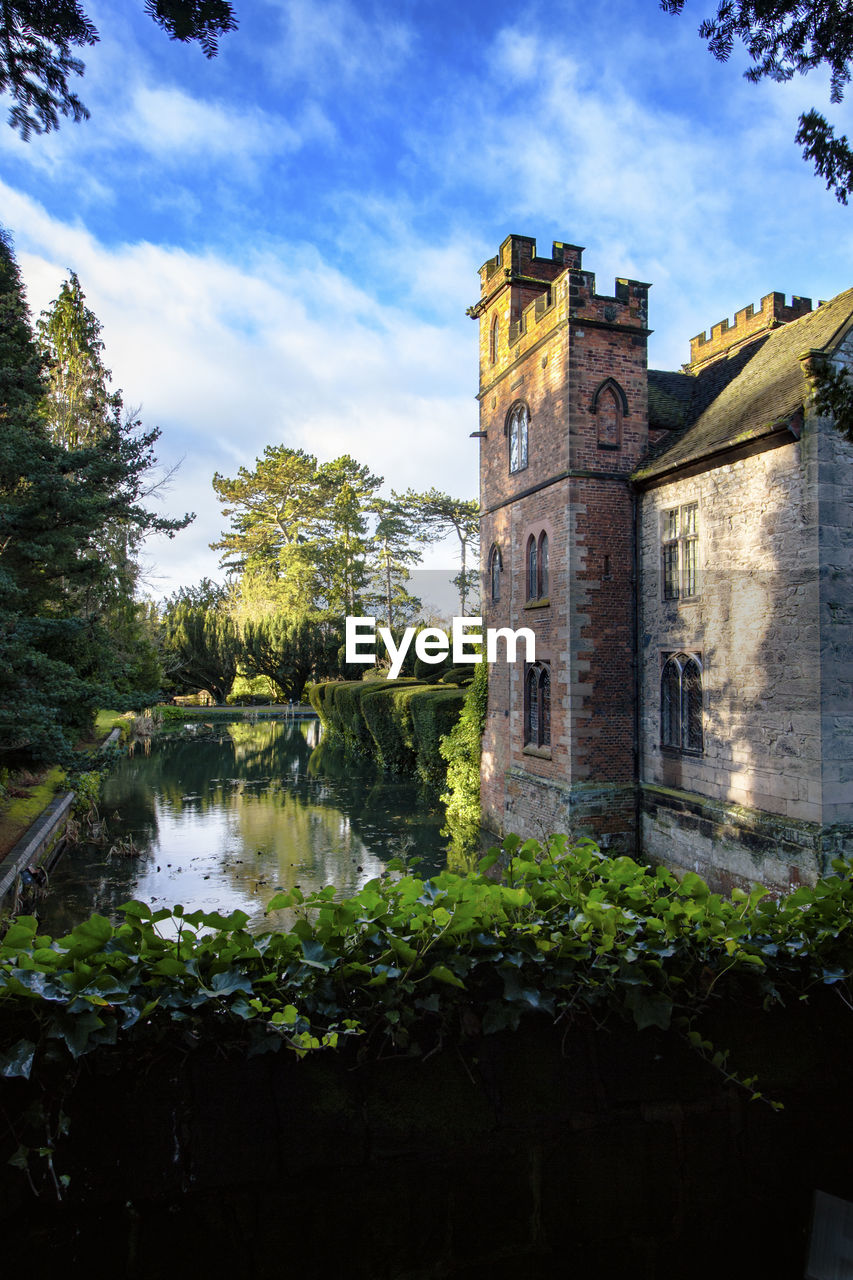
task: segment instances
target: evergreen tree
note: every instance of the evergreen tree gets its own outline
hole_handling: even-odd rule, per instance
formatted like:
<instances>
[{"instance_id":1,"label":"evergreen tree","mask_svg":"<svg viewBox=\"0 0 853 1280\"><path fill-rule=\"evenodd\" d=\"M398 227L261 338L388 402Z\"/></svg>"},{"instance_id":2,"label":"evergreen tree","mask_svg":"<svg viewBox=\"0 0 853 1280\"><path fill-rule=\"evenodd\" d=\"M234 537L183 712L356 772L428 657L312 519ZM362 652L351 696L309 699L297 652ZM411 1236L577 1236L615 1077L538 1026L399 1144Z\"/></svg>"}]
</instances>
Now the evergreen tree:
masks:
<instances>
[{"instance_id":1,"label":"evergreen tree","mask_svg":"<svg viewBox=\"0 0 853 1280\"><path fill-rule=\"evenodd\" d=\"M140 432L111 416L97 440L70 447L52 438L44 408L48 389L42 358L34 341L19 273L8 240L0 235L0 751L15 750L31 759L57 759L89 724L95 707L115 698L116 688L128 679L110 631L104 601L115 589L115 571L104 554L103 531L111 526L126 528L132 545L149 530L172 534L189 521L161 518L144 508L145 477L154 462L153 447L159 432ZM132 596L124 590L124 607L133 609Z\"/></svg>"},{"instance_id":2,"label":"evergreen tree","mask_svg":"<svg viewBox=\"0 0 853 1280\"><path fill-rule=\"evenodd\" d=\"M433 488L427 492L420 494L408 489L405 499L419 515L425 526L436 537L444 538L455 532L460 548L460 571L452 581L459 591L460 601L460 615L466 616L470 600L475 608L479 577L477 569L469 566L469 560L476 564L479 554L479 502L475 499L455 499Z\"/></svg>"},{"instance_id":3,"label":"evergreen tree","mask_svg":"<svg viewBox=\"0 0 853 1280\"><path fill-rule=\"evenodd\" d=\"M76 122L87 119L90 113L69 86L70 77L84 75L84 63L73 54L73 49L96 45L100 35L79 0L0 0L0 92L9 93L13 101L8 121L25 139L58 128L60 116L70 117ZM207 58L217 54L219 36L235 29L237 22L229 0L145 0L145 12L174 40L199 43Z\"/></svg>"},{"instance_id":4,"label":"evergreen tree","mask_svg":"<svg viewBox=\"0 0 853 1280\"><path fill-rule=\"evenodd\" d=\"M737 39L743 43L752 63L745 76L754 83L766 78L782 82L825 66L830 72L830 102L840 103L850 78L850 64L853 57L853 7L845 0L719 0L716 16L703 20L698 30L714 57L726 62ZM837 138L833 128L821 113L813 109L801 115L795 141L804 146L803 157L815 161L815 173L822 177L844 205L853 190L853 151L845 134ZM681 13L686 0L660 0L661 8L671 13Z\"/></svg>"},{"instance_id":5,"label":"evergreen tree","mask_svg":"<svg viewBox=\"0 0 853 1280\"><path fill-rule=\"evenodd\" d=\"M242 650L238 627L231 614L227 591L205 578L198 587L182 589L168 600L164 612L164 645L168 656L171 679L187 689L209 691L218 703L224 702L230 691L237 672Z\"/></svg>"}]
</instances>

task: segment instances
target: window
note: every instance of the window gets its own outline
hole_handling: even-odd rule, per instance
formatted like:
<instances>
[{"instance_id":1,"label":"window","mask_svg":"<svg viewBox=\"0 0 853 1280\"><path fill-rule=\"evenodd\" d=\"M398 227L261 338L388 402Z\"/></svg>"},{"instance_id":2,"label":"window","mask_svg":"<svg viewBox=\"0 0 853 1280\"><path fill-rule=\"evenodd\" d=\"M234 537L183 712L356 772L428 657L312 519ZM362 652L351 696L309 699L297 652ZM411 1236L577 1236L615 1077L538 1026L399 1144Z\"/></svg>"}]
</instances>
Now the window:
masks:
<instances>
[{"instance_id":1,"label":"window","mask_svg":"<svg viewBox=\"0 0 853 1280\"><path fill-rule=\"evenodd\" d=\"M663 515L662 559L663 595L666 600L690 599L698 595L698 502L666 510Z\"/></svg>"},{"instance_id":2,"label":"window","mask_svg":"<svg viewBox=\"0 0 853 1280\"><path fill-rule=\"evenodd\" d=\"M500 550L497 544L493 544L489 556L489 574L491 590L491 598L492 602L498 602L500 599L500 592L502 565L502 558Z\"/></svg>"},{"instance_id":3,"label":"window","mask_svg":"<svg viewBox=\"0 0 853 1280\"><path fill-rule=\"evenodd\" d=\"M498 357L499 335L499 318L495 314L490 331L490 361L492 364L496 363Z\"/></svg>"},{"instance_id":4,"label":"window","mask_svg":"<svg viewBox=\"0 0 853 1280\"><path fill-rule=\"evenodd\" d=\"M701 754L703 749L702 678L702 666L697 656L680 653L669 655L664 664L661 681L661 743L663 747L687 754Z\"/></svg>"},{"instance_id":5,"label":"window","mask_svg":"<svg viewBox=\"0 0 853 1280\"><path fill-rule=\"evenodd\" d=\"M531 534L528 539L526 557L526 594L528 600L538 600L538 548L536 538Z\"/></svg>"},{"instance_id":6,"label":"window","mask_svg":"<svg viewBox=\"0 0 853 1280\"><path fill-rule=\"evenodd\" d=\"M592 400L591 409L596 416L597 428L597 444L600 449L620 449L622 442L622 419L628 415L628 402L623 388L612 378L607 378L598 386Z\"/></svg>"},{"instance_id":7,"label":"window","mask_svg":"<svg viewBox=\"0 0 853 1280\"><path fill-rule=\"evenodd\" d=\"M549 542L547 533L543 531L537 536L531 533L526 544L526 598L528 602L547 601L549 590Z\"/></svg>"},{"instance_id":8,"label":"window","mask_svg":"<svg viewBox=\"0 0 853 1280\"><path fill-rule=\"evenodd\" d=\"M507 431L509 439L509 468L511 473L517 472L526 468L528 464L528 429L529 413L526 405L518 404L511 411L508 422Z\"/></svg>"},{"instance_id":9,"label":"window","mask_svg":"<svg viewBox=\"0 0 853 1280\"><path fill-rule=\"evenodd\" d=\"M524 733L524 745L539 748L549 748L551 742L550 709L550 669L548 663L538 663L529 667L525 676Z\"/></svg>"},{"instance_id":10,"label":"window","mask_svg":"<svg viewBox=\"0 0 853 1280\"><path fill-rule=\"evenodd\" d=\"M538 599L546 599L549 594L549 568L548 564L549 552L547 533L543 531L540 535L538 542Z\"/></svg>"}]
</instances>

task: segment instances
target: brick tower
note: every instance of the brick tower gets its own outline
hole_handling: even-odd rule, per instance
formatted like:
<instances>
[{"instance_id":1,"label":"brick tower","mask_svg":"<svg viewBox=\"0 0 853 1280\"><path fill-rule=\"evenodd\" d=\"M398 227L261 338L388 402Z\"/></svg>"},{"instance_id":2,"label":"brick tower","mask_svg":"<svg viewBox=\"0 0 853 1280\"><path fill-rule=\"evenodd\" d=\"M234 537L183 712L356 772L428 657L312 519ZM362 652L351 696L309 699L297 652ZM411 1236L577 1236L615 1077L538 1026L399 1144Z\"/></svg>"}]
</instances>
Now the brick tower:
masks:
<instances>
[{"instance_id":1,"label":"brick tower","mask_svg":"<svg viewBox=\"0 0 853 1280\"><path fill-rule=\"evenodd\" d=\"M634 500L628 479L648 447L647 378L647 284L618 278L614 296L596 295L594 274L582 268L582 248L555 242L550 258L537 256L534 239L512 235L480 270L481 295L468 313L479 320L480 485L485 626L533 629L536 636L536 663L498 661L490 668L489 711L483 745L481 790L484 823L494 831L539 835L552 831L590 831L611 848L634 850L637 825L637 771Z\"/></svg>"}]
</instances>

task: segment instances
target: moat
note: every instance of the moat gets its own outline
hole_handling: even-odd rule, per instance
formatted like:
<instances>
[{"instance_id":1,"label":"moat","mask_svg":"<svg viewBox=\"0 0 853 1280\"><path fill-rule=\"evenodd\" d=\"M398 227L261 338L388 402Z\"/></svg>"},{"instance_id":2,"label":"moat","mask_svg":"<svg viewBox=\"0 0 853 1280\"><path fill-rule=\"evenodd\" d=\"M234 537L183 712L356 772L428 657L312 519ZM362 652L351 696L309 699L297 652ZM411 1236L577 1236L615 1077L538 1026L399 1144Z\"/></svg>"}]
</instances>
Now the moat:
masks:
<instances>
[{"instance_id":1,"label":"moat","mask_svg":"<svg viewBox=\"0 0 853 1280\"><path fill-rule=\"evenodd\" d=\"M109 829L106 842L67 849L51 873L49 894L38 910L44 929L57 936L94 911L116 919L119 905L134 897L159 908L176 905L228 912L236 908L249 914L249 928L256 931L289 923L283 913L264 914L267 903L277 891L298 886L306 893L332 883L344 897L380 873L393 857L420 858L419 867L428 875L444 867L446 840L441 834L443 807L435 795L412 781L383 779L372 766L346 759L322 739L318 720L191 724L136 745L132 754L119 761L102 785L100 811Z\"/></svg>"}]
</instances>

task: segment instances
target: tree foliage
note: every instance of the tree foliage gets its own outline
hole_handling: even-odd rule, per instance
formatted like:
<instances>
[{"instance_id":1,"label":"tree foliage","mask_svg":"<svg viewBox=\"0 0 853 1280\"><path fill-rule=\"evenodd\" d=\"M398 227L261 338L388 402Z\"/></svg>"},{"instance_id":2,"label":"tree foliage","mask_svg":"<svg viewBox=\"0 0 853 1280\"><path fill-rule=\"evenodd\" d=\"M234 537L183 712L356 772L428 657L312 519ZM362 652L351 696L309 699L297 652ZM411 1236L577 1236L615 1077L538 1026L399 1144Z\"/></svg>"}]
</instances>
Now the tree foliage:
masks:
<instances>
[{"instance_id":1,"label":"tree foliage","mask_svg":"<svg viewBox=\"0 0 853 1280\"><path fill-rule=\"evenodd\" d=\"M0 90L13 98L8 121L24 139L58 128L61 115L78 122L88 118L90 113L69 84L71 77L84 75L85 65L72 51L96 44L100 37L81 0L0 0ZM145 12L174 40L198 43L207 57L214 57L218 50L218 38L237 27L232 5L225 0L145 0Z\"/></svg>"},{"instance_id":2,"label":"tree foliage","mask_svg":"<svg viewBox=\"0 0 853 1280\"><path fill-rule=\"evenodd\" d=\"M17 265L7 239L0 237L0 751L16 750L33 759L55 759L69 749L89 721L94 707L130 684L119 622L127 628L135 615L131 573L118 572L146 533L156 531L172 535L189 521L159 517L145 507L146 477L153 464L157 431L145 432L123 419L115 402L105 415L96 438L67 440L53 436L49 407L50 392L44 357L33 335ZM105 541L116 528L124 531L121 559L107 555Z\"/></svg>"},{"instance_id":3,"label":"tree foliage","mask_svg":"<svg viewBox=\"0 0 853 1280\"><path fill-rule=\"evenodd\" d=\"M752 83L767 78L781 83L825 66L830 72L830 102L840 103L851 77L850 66L853 55L853 9L848 0L719 0L715 17L703 19L698 32L719 61L727 61L737 40L742 42L752 64L744 74ZM845 135L835 138L834 129L820 112L812 109L801 115L795 141L804 147L803 158L814 161L816 174L826 179L827 189L832 189L840 203L846 204L853 187L853 152ZM670 13L681 13L686 0L661 0L661 8Z\"/></svg>"},{"instance_id":4,"label":"tree foliage","mask_svg":"<svg viewBox=\"0 0 853 1280\"><path fill-rule=\"evenodd\" d=\"M224 702L236 676L241 655L241 643L238 629L230 611L226 591L205 578L198 587L182 589L167 601L163 616L165 648L171 660L170 677L181 685L194 690L207 689L219 703Z\"/></svg>"},{"instance_id":5,"label":"tree foliage","mask_svg":"<svg viewBox=\"0 0 853 1280\"><path fill-rule=\"evenodd\" d=\"M455 534L459 542L460 552L460 571L452 581L459 591L460 603L460 615L466 616L469 598L476 595L478 580L477 568L468 568L470 558L476 565L479 554L479 502L475 499L458 499L433 488L421 494L408 489L404 499L418 512L426 527L435 537L442 538Z\"/></svg>"}]
</instances>

